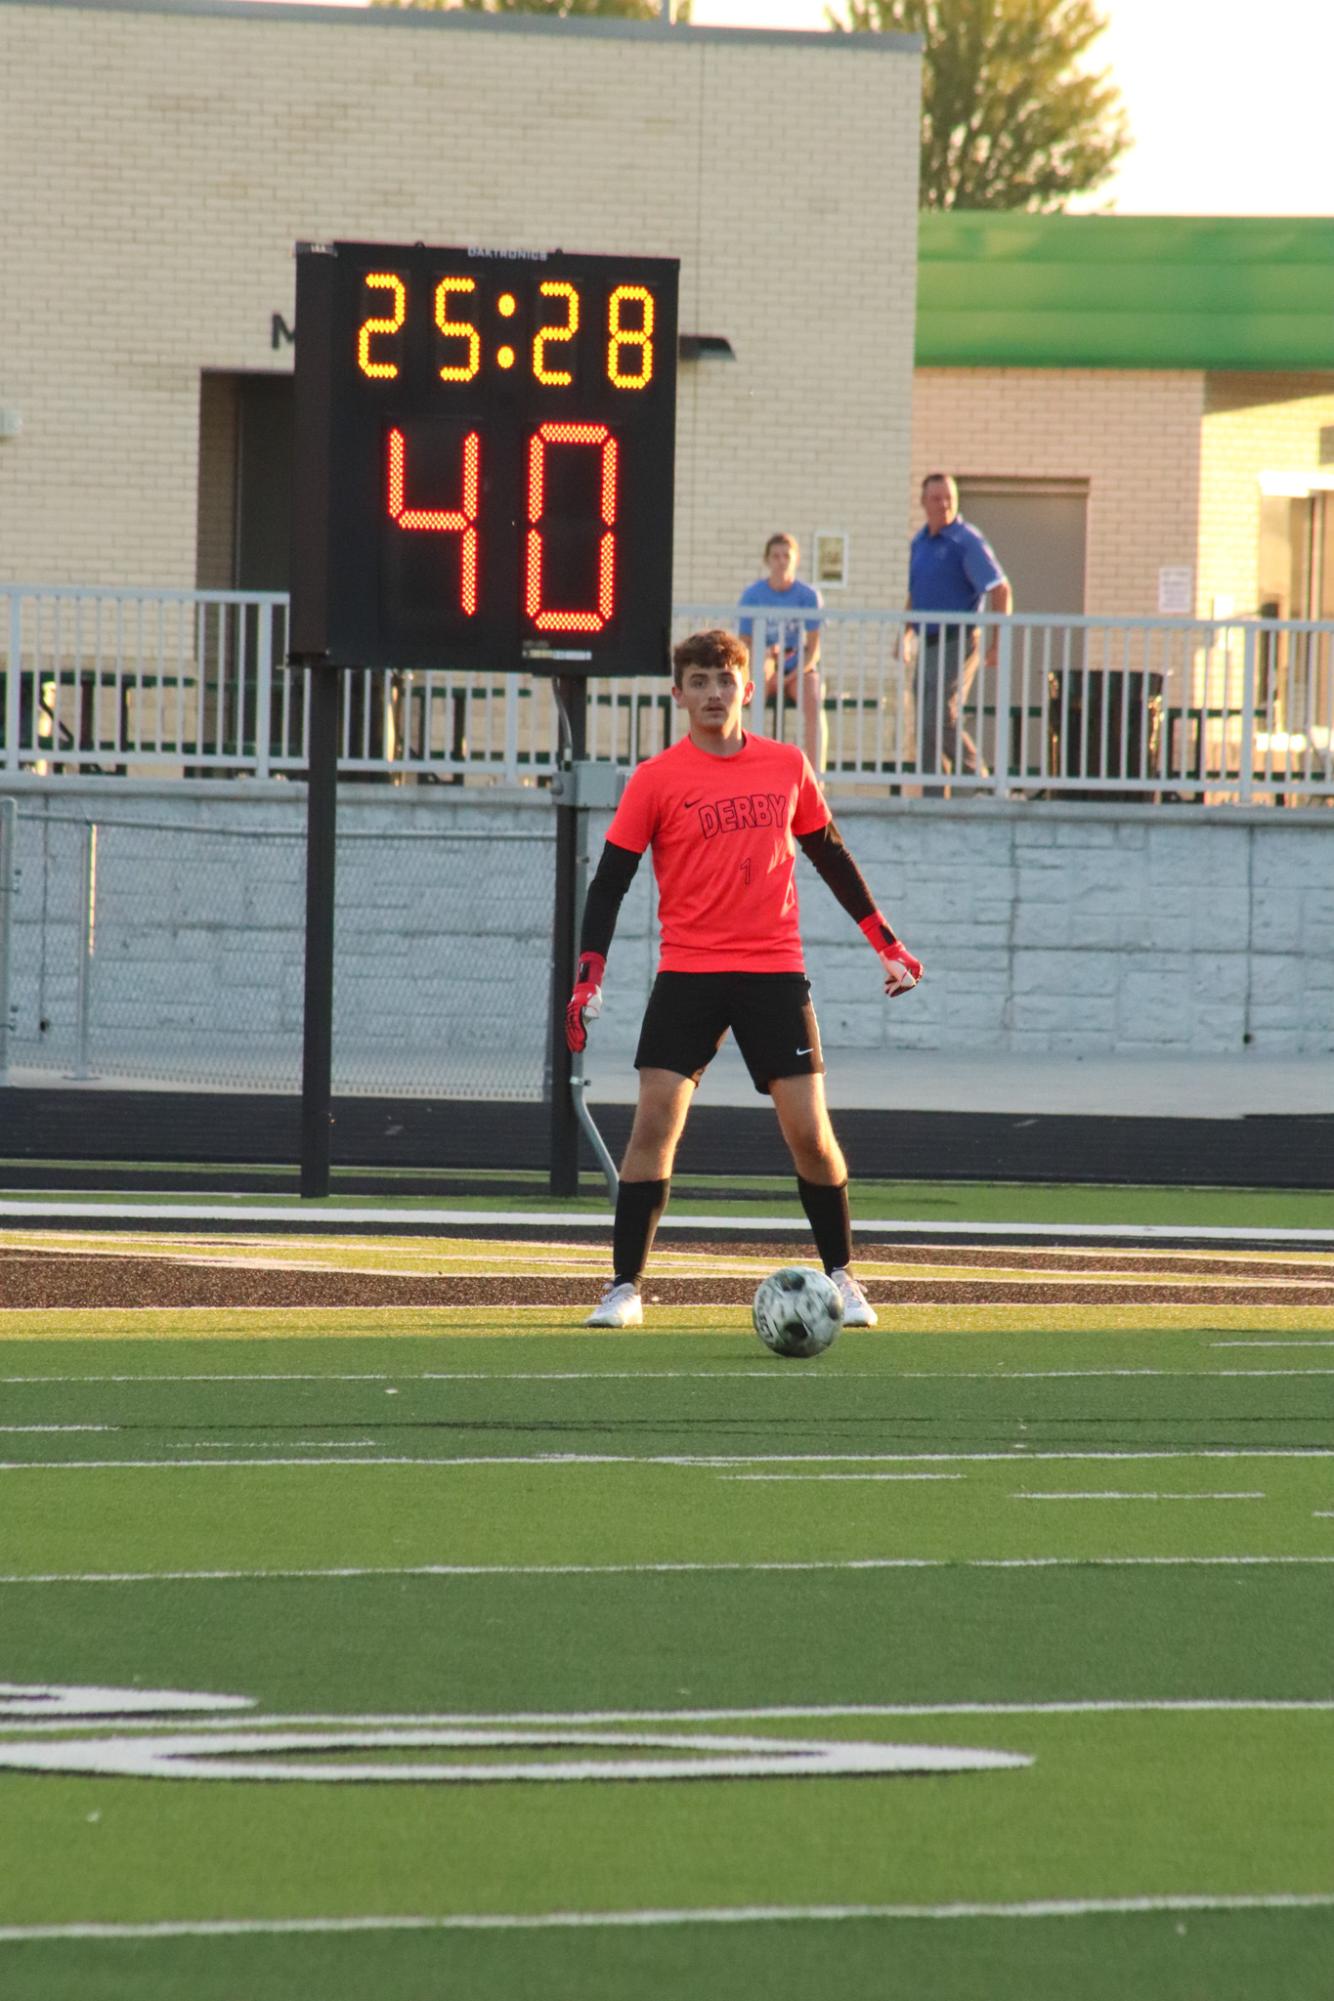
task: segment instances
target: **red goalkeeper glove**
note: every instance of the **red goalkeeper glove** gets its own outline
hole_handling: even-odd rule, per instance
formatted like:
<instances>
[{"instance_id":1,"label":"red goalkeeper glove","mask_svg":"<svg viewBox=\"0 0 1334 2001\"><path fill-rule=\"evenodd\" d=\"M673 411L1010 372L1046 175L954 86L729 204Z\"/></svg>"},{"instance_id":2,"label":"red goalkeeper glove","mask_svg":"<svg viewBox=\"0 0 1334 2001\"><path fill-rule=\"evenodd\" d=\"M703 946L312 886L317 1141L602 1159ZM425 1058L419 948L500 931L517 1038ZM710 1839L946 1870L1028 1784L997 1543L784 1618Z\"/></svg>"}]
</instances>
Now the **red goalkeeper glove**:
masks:
<instances>
[{"instance_id":1,"label":"red goalkeeper glove","mask_svg":"<svg viewBox=\"0 0 1334 2001\"><path fill-rule=\"evenodd\" d=\"M879 957L886 972L886 995L896 997L912 990L923 977L923 965L897 938L881 914L877 911L858 926Z\"/></svg>"},{"instance_id":2,"label":"red goalkeeper glove","mask_svg":"<svg viewBox=\"0 0 1334 2001\"><path fill-rule=\"evenodd\" d=\"M605 956L595 953L585 953L578 962L575 985L566 1010L566 1042L571 1053L581 1053L587 1045L587 1022L599 1015L602 1007L601 981L605 971Z\"/></svg>"}]
</instances>

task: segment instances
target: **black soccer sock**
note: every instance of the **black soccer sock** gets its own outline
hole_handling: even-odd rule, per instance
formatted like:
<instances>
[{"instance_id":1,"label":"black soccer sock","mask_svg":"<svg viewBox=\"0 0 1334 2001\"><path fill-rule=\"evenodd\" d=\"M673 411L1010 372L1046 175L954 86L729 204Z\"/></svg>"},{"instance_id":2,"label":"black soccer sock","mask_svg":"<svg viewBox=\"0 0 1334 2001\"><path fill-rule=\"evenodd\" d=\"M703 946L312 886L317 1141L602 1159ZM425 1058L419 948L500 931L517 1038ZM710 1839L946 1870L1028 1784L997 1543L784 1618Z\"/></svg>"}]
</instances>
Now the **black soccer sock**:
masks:
<instances>
[{"instance_id":1,"label":"black soccer sock","mask_svg":"<svg viewBox=\"0 0 1334 2001\"><path fill-rule=\"evenodd\" d=\"M613 1239L613 1270L615 1282L638 1286L654 1240L659 1221L667 1205L671 1178L647 1181L620 1181L617 1194Z\"/></svg>"},{"instance_id":2,"label":"black soccer sock","mask_svg":"<svg viewBox=\"0 0 1334 2001\"><path fill-rule=\"evenodd\" d=\"M826 1273L849 1266L852 1254L851 1231L846 1181L836 1186L813 1183L798 1175L797 1180L802 1205L809 1222Z\"/></svg>"}]
</instances>

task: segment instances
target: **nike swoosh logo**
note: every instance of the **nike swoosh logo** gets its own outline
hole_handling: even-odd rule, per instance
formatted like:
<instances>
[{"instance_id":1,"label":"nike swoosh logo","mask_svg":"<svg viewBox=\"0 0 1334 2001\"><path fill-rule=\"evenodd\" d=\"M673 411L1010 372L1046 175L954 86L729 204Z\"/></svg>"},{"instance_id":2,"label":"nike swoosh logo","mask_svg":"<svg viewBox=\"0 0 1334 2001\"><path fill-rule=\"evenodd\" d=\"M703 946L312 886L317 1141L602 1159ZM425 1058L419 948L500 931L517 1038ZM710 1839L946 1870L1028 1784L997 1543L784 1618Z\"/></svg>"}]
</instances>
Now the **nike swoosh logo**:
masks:
<instances>
[{"instance_id":1,"label":"nike swoosh logo","mask_svg":"<svg viewBox=\"0 0 1334 2001\"><path fill-rule=\"evenodd\" d=\"M814 1052L814 1045L804 1048L798 1048L795 1053L799 1056Z\"/></svg>"},{"instance_id":2,"label":"nike swoosh logo","mask_svg":"<svg viewBox=\"0 0 1334 2001\"><path fill-rule=\"evenodd\" d=\"M695 798L683 800L683 810L689 811L694 809L701 803L702 795L697 795Z\"/></svg>"}]
</instances>

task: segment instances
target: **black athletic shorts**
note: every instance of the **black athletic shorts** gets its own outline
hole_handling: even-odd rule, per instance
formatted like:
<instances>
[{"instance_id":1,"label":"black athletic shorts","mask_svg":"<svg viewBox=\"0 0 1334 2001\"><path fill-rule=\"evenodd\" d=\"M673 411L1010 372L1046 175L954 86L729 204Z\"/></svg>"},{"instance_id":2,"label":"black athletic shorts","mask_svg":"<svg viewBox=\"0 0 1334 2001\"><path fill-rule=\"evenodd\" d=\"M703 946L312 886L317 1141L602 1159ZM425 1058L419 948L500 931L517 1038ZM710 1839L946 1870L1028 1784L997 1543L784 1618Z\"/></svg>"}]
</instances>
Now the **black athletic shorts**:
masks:
<instances>
[{"instance_id":1,"label":"black athletic shorts","mask_svg":"<svg viewBox=\"0 0 1334 2001\"><path fill-rule=\"evenodd\" d=\"M699 1080L730 1028L757 1090L765 1093L774 1079L825 1072L818 1029L807 977L800 973L661 973L657 975L643 1020L635 1061L636 1069L660 1068Z\"/></svg>"}]
</instances>

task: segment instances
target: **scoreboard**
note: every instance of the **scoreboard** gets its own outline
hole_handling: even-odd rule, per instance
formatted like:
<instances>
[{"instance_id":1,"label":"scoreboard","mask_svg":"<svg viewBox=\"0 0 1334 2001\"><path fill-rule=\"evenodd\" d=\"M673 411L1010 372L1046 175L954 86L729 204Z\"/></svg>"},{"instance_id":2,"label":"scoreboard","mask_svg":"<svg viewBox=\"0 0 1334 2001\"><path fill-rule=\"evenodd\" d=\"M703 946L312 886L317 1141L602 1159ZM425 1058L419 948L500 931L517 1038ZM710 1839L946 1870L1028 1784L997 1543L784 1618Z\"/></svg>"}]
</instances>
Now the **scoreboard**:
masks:
<instances>
[{"instance_id":1,"label":"scoreboard","mask_svg":"<svg viewBox=\"0 0 1334 2001\"><path fill-rule=\"evenodd\" d=\"M336 667L452 667L601 675L654 674L667 666L671 597L678 267L676 260L341 242L298 246L292 619L291 656Z\"/></svg>"}]
</instances>

